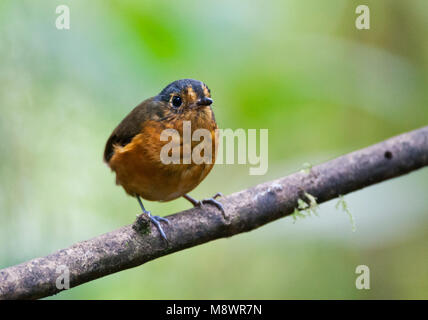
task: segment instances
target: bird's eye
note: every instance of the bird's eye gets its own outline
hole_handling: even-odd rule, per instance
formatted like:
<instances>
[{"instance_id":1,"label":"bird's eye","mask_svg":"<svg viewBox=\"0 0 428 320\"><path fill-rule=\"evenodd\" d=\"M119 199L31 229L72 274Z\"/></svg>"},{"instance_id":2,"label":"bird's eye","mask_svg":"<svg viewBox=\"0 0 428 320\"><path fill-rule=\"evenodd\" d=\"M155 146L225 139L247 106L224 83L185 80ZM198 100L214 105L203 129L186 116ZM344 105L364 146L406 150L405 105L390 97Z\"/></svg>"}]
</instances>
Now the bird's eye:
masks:
<instances>
[{"instance_id":1,"label":"bird's eye","mask_svg":"<svg viewBox=\"0 0 428 320\"><path fill-rule=\"evenodd\" d=\"M172 99L172 103L174 107L180 107L182 103L182 101L181 97L177 96L174 96Z\"/></svg>"}]
</instances>

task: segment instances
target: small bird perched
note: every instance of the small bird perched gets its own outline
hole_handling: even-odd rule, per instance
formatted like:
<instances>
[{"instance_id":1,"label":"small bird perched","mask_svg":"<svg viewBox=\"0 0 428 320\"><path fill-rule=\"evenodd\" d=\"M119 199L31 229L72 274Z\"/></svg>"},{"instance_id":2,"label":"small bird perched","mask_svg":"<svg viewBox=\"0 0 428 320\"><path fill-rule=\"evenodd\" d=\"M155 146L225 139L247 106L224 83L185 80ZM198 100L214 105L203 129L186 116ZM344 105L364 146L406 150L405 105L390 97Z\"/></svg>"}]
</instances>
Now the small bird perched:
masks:
<instances>
[{"instance_id":1,"label":"small bird perched","mask_svg":"<svg viewBox=\"0 0 428 320\"><path fill-rule=\"evenodd\" d=\"M214 165L218 142L216 134L217 125L211 105L213 101L209 89L203 82L191 79L183 79L172 82L168 85L156 96L143 101L129 113L113 131L106 143L104 154L104 160L116 174L116 183L122 186L129 195L136 197L142 210L156 226L162 236L166 241L166 236L159 221L170 223L167 219L158 216L154 216L144 208L141 198L153 201L168 201L183 197L189 201L195 206L200 206L204 203L210 203L216 206L224 213L223 205L215 199L220 193L211 198L198 201L186 194L194 189L208 174ZM161 158L161 149L169 142L161 140L161 133L167 129L175 129L180 135L180 144L176 146L180 149L180 160L184 159L183 150L191 150L200 143L196 141L183 141L183 125L185 121L189 121L192 134L196 129L207 129L211 134L210 138L201 142L207 144L211 151L210 162L196 163L192 160L166 164Z\"/></svg>"}]
</instances>

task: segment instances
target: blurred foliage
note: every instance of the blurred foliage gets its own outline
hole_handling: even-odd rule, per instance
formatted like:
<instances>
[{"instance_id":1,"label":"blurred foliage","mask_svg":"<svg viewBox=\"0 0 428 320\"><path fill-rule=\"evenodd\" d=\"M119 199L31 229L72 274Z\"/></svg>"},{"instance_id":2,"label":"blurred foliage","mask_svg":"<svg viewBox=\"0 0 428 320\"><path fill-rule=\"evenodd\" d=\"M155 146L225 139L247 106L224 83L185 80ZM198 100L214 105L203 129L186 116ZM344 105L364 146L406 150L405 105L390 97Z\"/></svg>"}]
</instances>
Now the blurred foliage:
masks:
<instances>
[{"instance_id":1,"label":"blurred foliage","mask_svg":"<svg viewBox=\"0 0 428 320\"><path fill-rule=\"evenodd\" d=\"M113 128L136 104L158 92L171 81L187 77L203 80L212 90L217 121L222 128L269 128L269 172L264 176L249 176L246 165L218 165L204 182L192 194L196 197L206 197L220 191L226 194L299 170L306 161L315 164L412 129L428 124L428 3L424 0L367 0L371 15L371 30L359 31L355 27L357 1L224 1L100 1L22 1L2 0L0 4L0 192L0 268L19 263L130 223L138 212L138 204L114 184L114 176L102 161L103 144ZM53 298L176 298L344 298L428 298L428 227L427 168L409 175L345 196L350 211L355 217L357 229L353 234L347 215L334 208L334 201L320 206L320 216L294 222L287 218L254 231L173 254L142 266L97 280L58 295ZM361 292L355 288L355 267L360 264L369 265L371 272L371 290ZM165 215L189 207L184 199L167 203L147 203L147 207L156 214ZM55 28L55 7L60 4L70 5L71 29L63 32Z\"/></svg>"}]
</instances>

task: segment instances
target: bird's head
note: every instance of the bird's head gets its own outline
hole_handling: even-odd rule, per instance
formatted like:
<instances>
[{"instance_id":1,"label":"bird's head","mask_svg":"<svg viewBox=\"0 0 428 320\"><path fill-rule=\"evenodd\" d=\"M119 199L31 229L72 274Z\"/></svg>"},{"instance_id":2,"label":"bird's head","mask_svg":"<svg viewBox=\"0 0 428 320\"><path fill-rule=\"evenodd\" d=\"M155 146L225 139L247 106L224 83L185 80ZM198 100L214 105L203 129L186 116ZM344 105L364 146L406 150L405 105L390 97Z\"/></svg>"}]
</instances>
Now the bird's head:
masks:
<instances>
[{"instance_id":1,"label":"bird's head","mask_svg":"<svg viewBox=\"0 0 428 320\"><path fill-rule=\"evenodd\" d=\"M156 96L156 100L166 103L171 113L182 114L188 112L193 112L205 107L209 107L213 102L209 89L203 82L192 79L183 79L172 82L168 85Z\"/></svg>"}]
</instances>

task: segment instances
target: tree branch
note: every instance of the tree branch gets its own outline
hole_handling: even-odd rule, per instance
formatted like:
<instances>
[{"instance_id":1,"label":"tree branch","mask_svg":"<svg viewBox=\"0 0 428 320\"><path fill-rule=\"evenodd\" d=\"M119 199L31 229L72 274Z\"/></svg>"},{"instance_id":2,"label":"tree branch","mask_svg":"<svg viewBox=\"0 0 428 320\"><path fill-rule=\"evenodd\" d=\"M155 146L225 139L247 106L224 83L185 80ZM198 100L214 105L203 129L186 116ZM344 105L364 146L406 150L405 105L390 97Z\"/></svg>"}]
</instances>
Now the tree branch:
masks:
<instances>
[{"instance_id":1,"label":"tree branch","mask_svg":"<svg viewBox=\"0 0 428 320\"><path fill-rule=\"evenodd\" d=\"M177 213L168 217L170 225L163 226L169 240L168 244L161 238L156 228L147 221L141 221L121 228L86 241L80 242L45 257L39 258L14 266L0 270L0 299L32 299L45 297L57 293L56 280L60 273L56 271L59 266L64 265L69 268L71 287L123 270L137 266L159 257L213 240L252 230L272 221L293 213L299 198L305 199L304 192L316 196L318 204L331 199L382 181L399 176L428 165L428 126L401 135L361 150L340 157L312 168L309 173L300 172L235 193L221 199L227 214L226 219L215 207L206 205L202 209L196 208Z\"/></svg>"}]
</instances>

